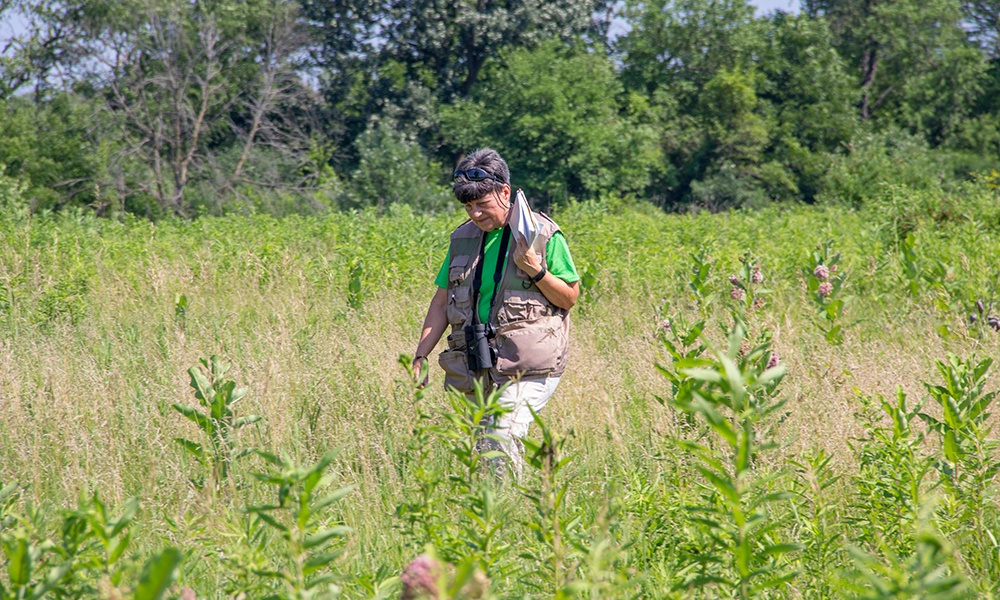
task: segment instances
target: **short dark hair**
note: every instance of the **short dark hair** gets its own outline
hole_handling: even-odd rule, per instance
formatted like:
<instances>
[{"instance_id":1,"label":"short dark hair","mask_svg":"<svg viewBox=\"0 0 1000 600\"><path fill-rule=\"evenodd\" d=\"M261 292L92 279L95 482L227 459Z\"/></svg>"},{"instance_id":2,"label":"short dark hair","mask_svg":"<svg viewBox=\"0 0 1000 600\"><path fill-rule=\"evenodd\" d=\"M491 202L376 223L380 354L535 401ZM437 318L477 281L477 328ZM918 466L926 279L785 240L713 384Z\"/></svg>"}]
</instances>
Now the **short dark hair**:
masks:
<instances>
[{"instance_id":1,"label":"short dark hair","mask_svg":"<svg viewBox=\"0 0 1000 600\"><path fill-rule=\"evenodd\" d=\"M483 170L499 179L499 182L491 179L484 179L480 181L472 181L462 174L453 181L453 192L458 200L464 204L478 200L499 189L504 184L510 185L510 177L508 165L498 152L490 148L482 148L468 155L458 165L455 171L464 171L477 168Z\"/></svg>"}]
</instances>

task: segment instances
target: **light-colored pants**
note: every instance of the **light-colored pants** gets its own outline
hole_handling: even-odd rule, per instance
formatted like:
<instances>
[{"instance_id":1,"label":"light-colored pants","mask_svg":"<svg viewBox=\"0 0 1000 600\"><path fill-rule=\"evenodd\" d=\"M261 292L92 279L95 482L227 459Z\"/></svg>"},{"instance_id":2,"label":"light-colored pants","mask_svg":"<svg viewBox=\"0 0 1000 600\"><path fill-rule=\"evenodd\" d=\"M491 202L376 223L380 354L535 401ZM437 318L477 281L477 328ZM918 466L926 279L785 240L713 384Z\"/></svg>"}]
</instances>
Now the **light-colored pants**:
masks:
<instances>
[{"instance_id":1,"label":"light-colored pants","mask_svg":"<svg viewBox=\"0 0 1000 600\"><path fill-rule=\"evenodd\" d=\"M523 445L520 440L527 435L530 426L533 422L532 410L537 413L545 407L560 382L560 377L525 378L513 383L503 391L497 403L510 411L489 423L486 433L496 435L499 439L484 438L484 445L487 450L500 450L507 455L507 465L511 470L516 481L520 481L523 465ZM505 468L504 459L493 460L492 468L502 474Z\"/></svg>"}]
</instances>

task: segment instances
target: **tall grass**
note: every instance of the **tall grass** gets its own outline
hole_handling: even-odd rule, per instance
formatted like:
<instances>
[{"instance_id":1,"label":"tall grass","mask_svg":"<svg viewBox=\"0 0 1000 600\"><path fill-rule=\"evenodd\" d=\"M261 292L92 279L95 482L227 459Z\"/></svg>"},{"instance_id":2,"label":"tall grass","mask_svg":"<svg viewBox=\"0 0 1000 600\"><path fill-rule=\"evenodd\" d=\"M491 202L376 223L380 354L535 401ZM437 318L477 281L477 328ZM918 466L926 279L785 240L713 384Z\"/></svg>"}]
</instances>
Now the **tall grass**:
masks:
<instances>
[{"instance_id":1,"label":"tall grass","mask_svg":"<svg viewBox=\"0 0 1000 600\"><path fill-rule=\"evenodd\" d=\"M263 506L274 506L281 481L253 479L280 464L287 478L323 461L324 483L354 490L327 507L309 532L335 528L343 554L323 564L323 592L357 598L397 595L404 566L434 540L433 561L443 561L439 597L713 597L746 594L758 580L760 596L827 598L851 588L870 595L908 569L980 594L995 593L996 524L994 447L987 417L954 433L962 443L947 445L944 403L922 402L928 420L882 411L876 397L922 398L944 384L935 365L947 357L996 356L999 334L969 319L978 299L996 307L998 226L972 210L967 218L908 217L906 239L895 234L899 215L807 207L746 213L669 215L642 209L580 203L557 212L585 285L573 318L571 363L556 395L532 432L535 470L518 486L498 484L457 458L463 410L442 391L436 370L430 388L418 393L397 357L412 351L449 235L461 216L425 217L401 209L381 218L364 212L315 218L238 217L154 224L73 217L0 217L0 482L18 486L11 514L38 511L37 539L60 540L61 512L96 493L113 507L138 499L128 552L135 565L174 546L184 552L178 582L205 597L271 592L297 598L309 575L299 568L268 579L252 569L307 555L303 537L261 545ZM779 490L765 529L728 543L684 506L728 506L702 475L726 444L694 416L672 406L671 381L655 368L671 355L661 341L665 319L673 329L700 321L704 346L723 348L736 310L752 312L748 336L767 340L785 368L780 408L759 425L776 446L741 466L740 481L757 482L738 508ZM227 376L247 391L234 417L262 417L239 428L239 447L263 451L226 464L232 486L196 485L209 471L175 439L211 445L212 441L172 406L199 407L187 371L212 354L233 365ZM838 267L850 275L837 295L845 301L839 345L828 342L829 328L804 272L815 268L818 245L831 240L840 256ZM915 469L930 464L912 505L884 499L876 515L859 491L897 485L873 469L905 443ZM763 275L763 307L731 299L729 274L747 277L748 248ZM759 557L774 577L752 574L725 552L761 551L781 547ZM732 566L693 577L691 556ZM911 438L892 438L894 418L906 418ZM976 506L955 504L974 480ZM693 440L708 450L698 455L677 440ZM422 529L398 515L422 513ZM997 387L986 374L980 396ZM979 534L960 516L974 515ZM446 502L445 490L467 500Z\"/></svg>"}]
</instances>

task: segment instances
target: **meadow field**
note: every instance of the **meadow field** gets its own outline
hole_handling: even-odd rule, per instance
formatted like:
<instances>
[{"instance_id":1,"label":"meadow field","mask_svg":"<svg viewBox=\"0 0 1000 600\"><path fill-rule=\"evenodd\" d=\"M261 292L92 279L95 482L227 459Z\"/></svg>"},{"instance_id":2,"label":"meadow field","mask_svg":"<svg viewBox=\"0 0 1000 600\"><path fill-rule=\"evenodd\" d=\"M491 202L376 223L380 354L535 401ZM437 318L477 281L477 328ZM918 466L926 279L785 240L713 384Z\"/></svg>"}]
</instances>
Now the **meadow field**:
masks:
<instances>
[{"instance_id":1,"label":"meadow field","mask_svg":"<svg viewBox=\"0 0 1000 600\"><path fill-rule=\"evenodd\" d=\"M474 451L479 416L495 409L488 397L475 404L446 394L434 360L430 387L418 391L407 368L451 230L464 219L459 212L427 217L405 208L304 218L214 217L185 222L115 221L73 213L46 217L0 216L0 598L326 598L432 597L437 598L994 598L1000 589L1000 511L996 496L1000 458L991 425L999 334L989 318L1000 313L1000 194L994 187L972 185L946 195L887 188L861 210L816 206L680 216L625 202L579 203L555 210L583 279L581 299L572 312L571 361L561 386L530 432L532 464L520 486L492 479Z\"/></svg>"}]
</instances>

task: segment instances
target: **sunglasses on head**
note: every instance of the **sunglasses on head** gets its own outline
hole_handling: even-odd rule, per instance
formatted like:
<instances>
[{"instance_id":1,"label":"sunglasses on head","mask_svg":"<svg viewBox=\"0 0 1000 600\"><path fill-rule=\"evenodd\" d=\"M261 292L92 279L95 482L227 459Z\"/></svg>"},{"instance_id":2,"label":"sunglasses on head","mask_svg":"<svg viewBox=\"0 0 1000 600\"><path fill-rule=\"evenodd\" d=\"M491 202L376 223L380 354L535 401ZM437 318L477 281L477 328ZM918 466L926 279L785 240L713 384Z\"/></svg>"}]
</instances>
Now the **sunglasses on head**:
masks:
<instances>
[{"instance_id":1,"label":"sunglasses on head","mask_svg":"<svg viewBox=\"0 0 1000 600\"><path fill-rule=\"evenodd\" d=\"M469 181L477 182L488 179L493 180L502 184L504 183L501 179L489 173L482 169L476 168L463 171L455 171L453 175L454 180L464 175Z\"/></svg>"}]
</instances>

